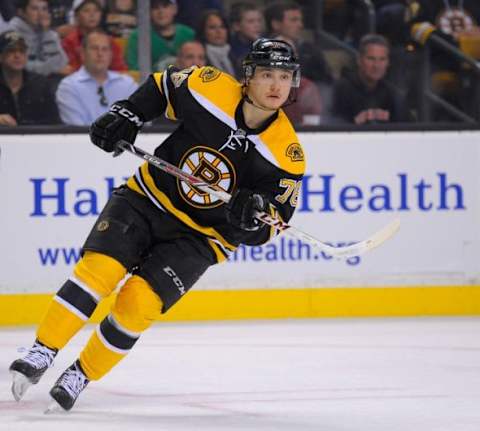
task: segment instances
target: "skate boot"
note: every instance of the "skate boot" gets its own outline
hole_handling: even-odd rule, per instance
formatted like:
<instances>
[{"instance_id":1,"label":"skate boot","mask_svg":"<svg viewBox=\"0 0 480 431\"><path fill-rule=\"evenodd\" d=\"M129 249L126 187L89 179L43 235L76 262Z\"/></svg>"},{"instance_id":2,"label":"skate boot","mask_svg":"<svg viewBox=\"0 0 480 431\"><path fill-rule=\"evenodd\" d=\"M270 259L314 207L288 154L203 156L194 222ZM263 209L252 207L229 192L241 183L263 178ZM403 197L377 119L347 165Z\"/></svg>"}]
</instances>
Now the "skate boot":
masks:
<instances>
[{"instance_id":1,"label":"skate boot","mask_svg":"<svg viewBox=\"0 0 480 431\"><path fill-rule=\"evenodd\" d=\"M58 406L67 411L71 409L82 391L87 385L89 381L82 370L78 360L77 360L68 368L64 371L50 391L50 395L54 400L47 409L47 413L58 409Z\"/></svg>"},{"instance_id":2,"label":"skate boot","mask_svg":"<svg viewBox=\"0 0 480 431\"><path fill-rule=\"evenodd\" d=\"M29 387L34 384L37 384L47 369L53 365L54 358L58 352L58 350L48 348L36 340L33 345L28 351L27 355L23 358L15 360L10 366L9 369L13 377L12 388L11 387L12 393L16 401L20 401Z\"/></svg>"}]
</instances>

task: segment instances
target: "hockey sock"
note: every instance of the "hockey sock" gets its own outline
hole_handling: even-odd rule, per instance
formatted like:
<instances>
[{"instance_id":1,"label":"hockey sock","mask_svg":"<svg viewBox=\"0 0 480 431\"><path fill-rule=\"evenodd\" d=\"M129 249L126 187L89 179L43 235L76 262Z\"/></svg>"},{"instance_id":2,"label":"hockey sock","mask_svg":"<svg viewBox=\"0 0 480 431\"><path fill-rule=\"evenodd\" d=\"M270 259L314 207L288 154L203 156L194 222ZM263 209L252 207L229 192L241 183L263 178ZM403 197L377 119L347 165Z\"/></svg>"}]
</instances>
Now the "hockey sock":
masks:
<instances>
[{"instance_id":1,"label":"hockey sock","mask_svg":"<svg viewBox=\"0 0 480 431\"><path fill-rule=\"evenodd\" d=\"M92 315L101 299L111 293L126 273L126 269L117 261L105 255L91 252L87 252L74 268L73 276L68 279L54 297L41 324L37 331L37 339L43 344L51 348L60 349L80 330Z\"/></svg>"},{"instance_id":2,"label":"hockey sock","mask_svg":"<svg viewBox=\"0 0 480 431\"><path fill-rule=\"evenodd\" d=\"M145 280L138 276L131 276L121 289L110 314L98 326L80 355L80 364L85 373L90 380L98 380L111 370L117 363L127 355L138 339L143 331L147 329L154 321L160 318L163 304L158 296L152 289Z\"/></svg>"}]
</instances>

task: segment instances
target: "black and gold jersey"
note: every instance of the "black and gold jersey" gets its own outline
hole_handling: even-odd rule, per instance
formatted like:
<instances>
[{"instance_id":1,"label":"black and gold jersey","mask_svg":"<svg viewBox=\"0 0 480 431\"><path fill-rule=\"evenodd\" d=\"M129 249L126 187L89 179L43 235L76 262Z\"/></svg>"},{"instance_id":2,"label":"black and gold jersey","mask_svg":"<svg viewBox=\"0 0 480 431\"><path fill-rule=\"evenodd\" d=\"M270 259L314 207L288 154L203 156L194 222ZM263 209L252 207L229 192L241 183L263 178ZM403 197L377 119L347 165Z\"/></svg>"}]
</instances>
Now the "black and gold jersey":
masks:
<instances>
[{"instance_id":1,"label":"black and gold jersey","mask_svg":"<svg viewBox=\"0 0 480 431\"><path fill-rule=\"evenodd\" d=\"M230 194L237 188L245 188L260 192L268 196L272 205L272 213L286 221L290 219L296 207L301 180L305 169L304 155L295 132L284 112L280 110L258 129L251 129L245 124L242 107L244 102L241 85L234 78L211 67L193 67L179 71L171 68L164 72L153 74L129 99L144 114L145 120L149 121L163 113L169 119L180 121L179 127L162 143L155 149L155 155L210 184L215 184ZM150 165L145 162L128 181L127 185L132 189L147 196L159 209L172 215L196 232L206 236L219 261L223 259L240 244L263 244L276 234L275 229L267 226L258 231L248 232L232 227L225 219L224 202Z\"/></svg>"}]
</instances>

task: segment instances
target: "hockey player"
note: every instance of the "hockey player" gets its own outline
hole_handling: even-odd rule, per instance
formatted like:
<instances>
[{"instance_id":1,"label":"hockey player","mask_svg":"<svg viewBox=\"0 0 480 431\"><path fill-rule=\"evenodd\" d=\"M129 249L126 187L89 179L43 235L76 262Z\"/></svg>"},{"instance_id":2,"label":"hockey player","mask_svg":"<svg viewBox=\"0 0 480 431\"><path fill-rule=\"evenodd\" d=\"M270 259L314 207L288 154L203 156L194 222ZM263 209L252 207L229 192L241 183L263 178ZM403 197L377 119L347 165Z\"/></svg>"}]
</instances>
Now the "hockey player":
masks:
<instances>
[{"instance_id":1,"label":"hockey player","mask_svg":"<svg viewBox=\"0 0 480 431\"><path fill-rule=\"evenodd\" d=\"M299 65L290 44L280 40L260 39L254 42L243 64L245 81L241 84L228 75L212 67L192 68L178 71L174 69L152 74L144 84L126 100L115 103L107 113L99 117L90 127L90 136L93 143L107 152L119 152L116 144L121 138L133 143L143 123L164 114L170 119L181 121L180 125L155 151L155 155L233 194L228 204L147 164L142 165L124 185L114 191L83 246L83 254L70 277L56 294L43 321L38 328L34 345L23 358L15 360L10 367L13 377L12 393L18 402L31 384L36 384L51 365L57 353L85 324L101 299L111 294L127 273L132 274L120 289L110 313L98 326L75 362L61 375L50 391L54 406L59 405L65 410L71 409L80 393L90 381L100 379L130 351L143 331L178 301L210 266L225 260L240 244L254 245L263 244L275 235L275 230L254 218L255 211L264 211L288 221L294 212L305 164L302 150L292 126L281 108L289 99L292 88L298 87L300 79Z\"/></svg>"}]
</instances>

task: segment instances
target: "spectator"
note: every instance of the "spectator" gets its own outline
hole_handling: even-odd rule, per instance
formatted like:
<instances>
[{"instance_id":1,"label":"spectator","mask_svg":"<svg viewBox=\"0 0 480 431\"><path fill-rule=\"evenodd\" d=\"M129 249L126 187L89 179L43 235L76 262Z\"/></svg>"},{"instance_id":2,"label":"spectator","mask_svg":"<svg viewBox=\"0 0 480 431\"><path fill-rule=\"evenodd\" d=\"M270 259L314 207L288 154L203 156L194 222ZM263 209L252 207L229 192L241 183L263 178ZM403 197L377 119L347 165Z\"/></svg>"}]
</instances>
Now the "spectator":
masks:
<instances>
[{"instance_id":1,"label":"spectator","mask_svg":"<svg viewBox=\"0 0 480 431\"><path fill-rule=\"evenodd\" d=\"M214 9L218 10L222 15L224 11L223 5L224 1L220 0L177 0L178 8L177 22L181 23L195 29L198 25L198 19L204 10L210 9Z\"/></svg>"},{"instance_id":2,"label":"spectator","mask_svg":"<svg viewBox=\"0 0 480 431\"><path fill-rule=\"evenodd\" d=\"M61 81L57 91L56 97L61 119L65 124L76 125L89 125L100 115L108 111L108 106L116 100L127 98L129 94L136 89L137 85L131 77L109 70L112 57L112 51L110 37L98 30L94 30L86 35L82 41L82 54L83 66L76 72Z\"/></svg>"},{"instance_id":3,"label":"spectator","mask_svg":"<svg viewBox=\"0 0 480 431\"><path fill-rule=\"evenodd\" d=\"M136 14L137 6L136 0L108 0L106 12L105 25L108 33L114 37L125 39L127 39L131 33L137 26L137 18Z\"/></svg>"},{"instance_id":4,"label":"spectator","mask_svg":"<svg viewBox=\"0 0 480 431\"><path fill-rule=\"evenodd\" d=\"M52 124L59 123L58 111L50 84L46 78L33 72L29 72L24 69L27 63L27 46L23 37L15 31L8 31L0 34L0 126L10 126L40 124Z\"/></svg>"},{"instance_id":5,"label":"spectator","mask_svg":"<svg viewBox=\"0 0 480 431\"><path fill-rule=\"evenodd\" d=\"M331 72L320 47L304 40L302 37L304 28L303 23L303 13L301 7L294 1L276 1L268 6L265 11L265 19L268 33L270 37L279 38L288 42L294 46L298 54L302 69L302 75L307 77L313 81L330 84L332 80Z\"/></svg>"},{"instance_id":6,"label":"spectator","mask_svg":"<svg viewBox=\"0 0 480 431\"><path fill-rule=\"evenodd\" d=\"M28 49L28 60L26 69L40 74L46 76L54 74L67 74L67 57L61 45L59 37L57 33L49 28L51 19L48 9L48 4L47 0L19 0L17 4L17 10L18 16L13 17L9 23L9 29L14 30L21 34L27 43Z\"/></svg>"},{"instance_id":7,"label":"spectator","mask_svg":"<svg viewBox=\"0 0 480 431\"><path fill-rule=\"evenodd\" d=\"M73 0L48 0L49 11L51 16L51 28L55 30L59 35L62 40L73 28L73 25L70 18L71 12L72 10Z\"/></svg>"},{"instance_id":8,"label":"spectator","mask_svg":"<svg viewBox=\"0 0 480 431\"><path fill-rule=\"evenodd\" d=\"M357 62L357 71L349 76L342 77L335 85L333 99L333 115L343 121L360 125L370 123L401 122L408 120L405 104L402 99L384 80L389 64L389 45L387 40L379 35L372 34L363 36L360 41L359 52Z\"/></svg>"},{"instance_id":9,"label":"spectator","mask_svg":"<svg viewBox=\"0 0 480 431\"><path fill-rule=\"evenodd\" d=\"M174 20L178 10L177 5L175 0L151 0L150 5L152 27L151 30L151 58L152 64L156 64L162 57L175 56L180 45L185 42L195 38L195 33L193 29L183 24L176 24ZM131 34L128 40L126 58L129 69L138 70L138 30L134 30Z\"/></svg>"},{"instance_id":10,"label":"spectator","mask_svg":"<svg viewBox=\"0 0 480 431\"><path fill-rule=\"evenodd\" d=\"M180 70L188 68L195 65L199 67L202 67L206 65L206 55L205 48L201 42L196 40L192 40L184 43L180 48L176 59L175 66Z\"/></svg>"},{"instance_id":11,"label":"spectator","mask_svg":"<svg viewBox=\"0 0 480 431\"><path fill-rule=\"evenodd\" d=\"M186 69L194 65L201 67L206 66L206 55L204 46L199 40L192 40L184 43L180 46L176 57L167 57L168 63L164 60L159 62L156 68L158 70L165 70L172 64L179 70Z\"/></svg>"},{"instance_id":12,"label":"spectator","mask_svg":"<svg viewBox=\"0 0 480 431\"><path fill-rule=\"evenodd\" d=\"M232 5L230 11L230 21L232 33L230 42L231 48L231 52L237 77L241 75L243 59L249 51L251 44L262 36L263 30L263 16L258 6L254 3L246 1L241 1Z\"/></svg>"},{"instance_id":13,"label":"spectator","mask_svg":"<svg viewBox=\"0 0 480 431\"><path fill-rule=\"evenodd\" d=\"M199 25L197 33L199 39L205 46L207 61L208 64L235 77L235 71L230 52L231 48L228 42L228 30L226 20L217 10L205 10L199 20Z\"/></svg>"},{"instance_id":14,"label":"spectator","mask_svg":"<svg viewBox=\"0 0 480 431\"><path fill-rule=\"evenodd\" d=\"M72 72L78 70L82 64L81 53L82 39L89 33L95 30L99 30L102 17L102 8L97 0L75 0L73 6L73 10L76 24L68 35L62 40L62 45L69 59L69 66ZM111 70L120 71L124 71L128 70L127 66L124 61L121 48L112 38L111 42L112 54L112 61L110 67Z\"/></svg>"}]
</instances>

